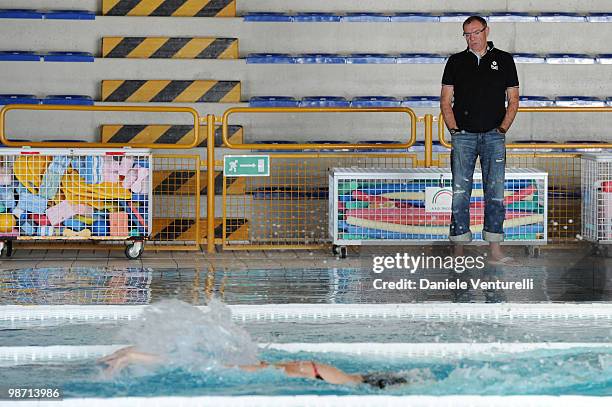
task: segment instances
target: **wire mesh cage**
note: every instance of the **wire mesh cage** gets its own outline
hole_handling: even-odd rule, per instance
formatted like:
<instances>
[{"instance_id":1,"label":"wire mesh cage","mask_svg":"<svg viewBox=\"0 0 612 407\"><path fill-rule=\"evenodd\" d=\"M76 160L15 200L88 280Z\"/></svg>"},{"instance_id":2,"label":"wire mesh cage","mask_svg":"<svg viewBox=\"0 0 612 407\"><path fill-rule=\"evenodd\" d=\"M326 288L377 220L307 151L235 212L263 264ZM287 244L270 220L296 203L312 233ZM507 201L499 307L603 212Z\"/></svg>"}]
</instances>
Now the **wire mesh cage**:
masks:
<instances>
[{"instance_id":1,"label":"wire mesh cage","mask_svg":"<svg viewBox=\"0 0 612 407\"><path fill-rule=\"evenodd\" d=\"M327 202L329 194L327 177L330 169L336 166L357 166L361 168L414 168L417 164L417 155L413 153L345 153L328 152L324 153L293 154L270 154L270 177L223 177L223 191L223 249L242 249L251 248L266 249L309 248L329 244Z\"/></svg>"},{"instance_id":2,"label":"wire mesh cage","mask_svg":"<svg viewBox=\"0 0 612 407\"><path fill-rule=\"evenodd\" d=\"M0 303L21 304L19 305L32 304L36 305L47 304L58 305L62 304L95 305L117 304L132 305L148 304L151 300L151 285L153 272L140 267L128 268L69 268L30 268L15 270L5 270L0 276Z\"/></svg>"},{"instance_id":3,"label":"wire mesh cage","mask_svg":"<svg viewBox=\"0 0 612 407\"><path fill-rule=\"evenodd\" d=\"M128 258L138 258L151 231L151 181L150 172L151 156L149 150L115 149L44 149L38 150L25 148L21 149L4 149L0 151L0 239L9 256L13 240L78 240L111 241L124 240L129 241L125 251Z\"/></svg>"},{"instance_id":4,"label":"wire mesh cage","mask_svg":"<svg viewBox=\"0 0 612 407\"><path fill-rule=\"evenodd\" d=\"M583 154L581 158L582 212L582 237L588 241L599 244L599 243L608 244L612 243L612 154Z\"/></svg>"},{"instance_id":5,"label":"wire mesh cage","mask_svg":"<svg viewBox=\"0 0 612 407\"><path fill-rule=\"evenodd\" d=\"M330 235L335 246L370 244L418 244L448 240L452 198L452 175L449 168L411 169L400 170L380 169L335 168L329 174L330 199L329 204L330 223ZM547 240L546 222L547 214L547 174L538 170L508 168L506 172L504 199L505 212L504 231L504 243L532 245L545 244ZM476 241L481 240L484 223L484 192L480 173L475 171L470 206L470 228Z\"/></svg>"}]
</instances>

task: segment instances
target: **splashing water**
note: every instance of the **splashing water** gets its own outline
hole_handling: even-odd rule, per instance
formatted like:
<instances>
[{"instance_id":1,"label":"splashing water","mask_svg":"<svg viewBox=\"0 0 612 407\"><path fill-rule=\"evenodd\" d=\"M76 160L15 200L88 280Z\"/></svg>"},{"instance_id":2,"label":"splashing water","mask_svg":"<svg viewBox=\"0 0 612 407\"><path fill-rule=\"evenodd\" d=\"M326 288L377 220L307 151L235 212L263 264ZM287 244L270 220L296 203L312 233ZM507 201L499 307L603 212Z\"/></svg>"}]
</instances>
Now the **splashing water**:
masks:
<instances>
[{"instance_id":1,"label":"splashing water","mask_svg":"<svg viewBox=\"0 0 612 407\"><path fill-rule=\"evenodd\" d=\"M258 348L246 331L232 322L230 309L219 301L214 299L208 303L208 312L203 312L194 306L178 300L164 300L147 307L140 318L119 331L117 340L134 345L139 351L156 354L163 356L166 365L179 366L193 370L206 370L219 366L230 366L257 363Z\"/></svg>"}]
</instances>

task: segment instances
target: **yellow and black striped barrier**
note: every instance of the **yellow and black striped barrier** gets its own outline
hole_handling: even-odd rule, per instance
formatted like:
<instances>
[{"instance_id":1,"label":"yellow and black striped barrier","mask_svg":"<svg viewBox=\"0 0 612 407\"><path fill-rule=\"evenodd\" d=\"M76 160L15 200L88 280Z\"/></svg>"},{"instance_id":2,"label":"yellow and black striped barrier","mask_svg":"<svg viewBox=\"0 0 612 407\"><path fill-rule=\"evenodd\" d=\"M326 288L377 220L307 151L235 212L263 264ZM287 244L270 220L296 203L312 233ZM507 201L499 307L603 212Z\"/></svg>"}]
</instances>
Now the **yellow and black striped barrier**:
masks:
<instances>
[{"instance_id":1,"label":"yellow and black striped barrier","mask_svg":"<svg viewBox=\"0 0 612 407\"><path fill-rule=\"evenodd\" d=\"M103 0L102 5L102 14L108 16L155 16L194 17L236 17L236 0Z\"/></svg>"},{"instance_id":2,"label":"yellow and black striped barrier","mask_svg":"<svg viewBox=\"0 0 612 407\"><path fill-rule=\"evenodd\" d=\"M169 59L237 59L239 54L238 47L238 39L234 38L175 37L103 37L102 42L102 57L107 58L131 58L152 59L156 58Z\"/></svg>"},{"instance_id":3,"label":"yellow and black striped barrier","mask_svg":"<svg viewBox=\"0 0 612 407\"><path fill-rule=\"evenodd\" d=\"M189 125L130 125L106 124L101 126L101 142L106 143L143 144L184 144L193 140L193 126ZM229 128L229 139L231 143L243 144L243 127L238 125L231 125ZM200 139L196 147L207 147L207 126L200 126L199 131ZM220 126L215 128L215 147L223 147L222 134L222 129Z\"/></svg>"},{"instance_id":4,"label":"yellow and black striped barrier","mask_svg":"<svg viewBox=\"0 0 612 407\"><path fill-rule=\"evenodd\" d=\"M200 238L196 240L196 220L192 218L154 218L153 221L151 240L156 241L197 241L201 244L206 243L207 235L207 219L200 220ZM248 225L248 220L243 218L227 218L226 225L226 236L228 240L237 241L247 241L249 236ZM223 218L215 218L215 243L220 244L223 231Z\"/></svg>"},{"instance_id":5,"label":"yellow and black striped barrier","mask_svg":"<svg viewBox=\"0 0 612 407\"><path fill-rule=\"evenodd\" d=\"M204 102L217 103L240 102L241 92L241 81L195 80L102 80L102 102L169 102L192 103Z\"/></svg>"},{"instance_id":6,"label":"yellow and black striped barrier","mask_svg":"<svg viewBox=\"0 0 612 407\"><path fill-rule=\"evenodd\" d=\"M187 195L193 195L196 187L196 172L192 170L160 170L153 172L153 178L152 182L154 195L174 195L178 196ZM244 195L246 190L246 182L244 178L240 177L228 177L226 181L226 194L233 195ZM215 194L220 195L223 193L223 171L215 171ZM200 195L207 195L207 173L205 169L200 172Z\"/></svg>"}]
</instances>

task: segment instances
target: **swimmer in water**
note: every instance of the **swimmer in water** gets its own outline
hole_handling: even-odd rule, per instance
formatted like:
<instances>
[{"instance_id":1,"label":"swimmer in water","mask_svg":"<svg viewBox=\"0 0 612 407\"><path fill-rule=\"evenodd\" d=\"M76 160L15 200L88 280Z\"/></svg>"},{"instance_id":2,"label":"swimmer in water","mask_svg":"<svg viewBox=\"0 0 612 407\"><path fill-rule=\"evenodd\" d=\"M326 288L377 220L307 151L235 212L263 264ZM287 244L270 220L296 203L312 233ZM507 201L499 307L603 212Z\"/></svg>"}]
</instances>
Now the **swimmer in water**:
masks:
<instances>
[{"instance_id":1,"label":"swimmer in water","mask_svg":"<svg viewBox=\"0 0 612 407\"><path fill-rule=\"evenodd\" d=\"M262 360L259 364L234 366L248 372L252 372L270 367L282 369L288 377L305 378L320 380L336 385L355 385L364 383L383 390L386 386L406 384L407 380L400 376L385 373L365 374L348 374L333 366L312 361L290 361L270 364ZM97 361L106 365L105 371L110 374L117 372L131 364L163 364L163 358L158 355L138 351L135 347L125 347Z\"/></svg>"}]
</instances>

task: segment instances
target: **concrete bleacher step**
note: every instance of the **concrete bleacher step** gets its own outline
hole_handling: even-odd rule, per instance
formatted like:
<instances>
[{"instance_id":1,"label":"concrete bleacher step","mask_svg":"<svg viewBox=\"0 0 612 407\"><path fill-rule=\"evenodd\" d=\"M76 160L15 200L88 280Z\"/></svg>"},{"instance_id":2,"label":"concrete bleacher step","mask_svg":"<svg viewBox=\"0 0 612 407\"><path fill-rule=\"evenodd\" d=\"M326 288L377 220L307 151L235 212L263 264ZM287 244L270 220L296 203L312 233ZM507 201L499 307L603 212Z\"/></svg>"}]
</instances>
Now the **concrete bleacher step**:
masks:
<instances>
[{"instance_id":1,"label":"concrete bleacher step","mask_svg":"<svg viewBox=\"0 0 612 407\"><path fill-rule=\"evenodd\" d=\"M416 54L412 53L392 54L373 53L339 54L328 53L324 54L298 54L276 53L255 53L246 55L246 64L441 64L446 63L449 55L435 54ZM594 55L567 53L555 53L546 55L530 53L515 53L514 57L515 63L584 64L607 63L610 56L609 54Z\"/></svg>"},{"instance_id":2,"label":"concrete bleacher step","mask_svg":"<svg viewBox=\"0 0 612 407\"><path fill-rule=\"evenodd\" d=\"M191 37L103 37L102 42L102 57L107 58L167 58L190 59L237 59L239 54L237 38Z\"/></svg>"},{"instance_id":3,"label":"concrete bleacher step","mask_svg":"<svg viewBox=\"0 0 612 407\"><path fill-rule=\"evenodd\" d=\"M284 96L261 96L251 98L248 104L252 107L390 107L429 108L438 109L440 101L439 96L409 96L401 98L386 96L376 96L356 97L351 100L343 97L329 96L306 97L302 99ZM520 106L548 106L571 107L579 106L596 107L602 107L608 105L612 101L612 97L572 96L561 96L548 98L543 96L520 96Z\"/></svg>"},{"instance_id":4,"label":"concrete bleacher step","mask_svg":"<svg viewBox=\"0 0 612 407\"><path fill-rule=\"evenodd\" d=\"M295 13L273 12L251 12L243 15L244 22L291 22L295 23L316 22L331 22L335 23L350 22L437 22L443 23L456 22L462 22L471 15L481 15L490 22L543 23L572 22L606 22L611 21L612 13L583 13L549 12L532 13L522 12L507 12L509 11L482 13L480 10L471 11L436 13L407 13L403 12L395 13L360 12L299 12Z\"/></svg>"},{"instance_id":5,"label":"concrete bleacher step","mask_svg":"<svg viewBox=\"0 0 612 407\"><path fill-rule=\"evenodd\" d=\"M93 105L94 103L92 96L82 95L66 95L62 94L54 95L48 95L40 98L32 94L0 94L0 105L17 104L36 104L55 105L59 104L64 105Z\"/></svg>"},{"instance_id":6,"label":"concrete bleacher step","mask_svg":"<svg viewBox=\"0 0 612 407\"><path fill-rule=\"evenodd\" d=\"M180 102L203 104L196 109L212 108L215 114L224 111L229 103L238 105L252 97L262 95L275 96L280 95L301 98L308 96L327 95L350 97L368 94L401 97L409 95L434 95L439 92L443 64L322 65L306 64L285 65L273 64L256 64L248 66L243 60L188 60L99 58L93 63L36 64L29 62L7 62L0 72L0 93L23 94L87 94L102 102L112 102L103 98L100 91L100 82L109 78L110 72L121 72L121 78L131 80L168 78L168 69L179 72L178 78L200 78L221 79L230 78L240 82L240 92L236 91L232 98L193 102ZM559 95L581 95L601 97L609 97L612 93L612 72L606 64L564 64L554 65L525 63L517 65L521 86L521 93L525 95L539 95L553 97ZM153 99L117 99L121 103L151 103ZM54 81L48 79L69 77L70 81ZM358 82L351 78L359 78Z\"/></svg>"},{"instance_id":7,"label":"concrete bleacher step","mask_svg":"<svg viewBox=\"0 0 612 407\"><path fill-rule=\"evenodd\" d=\"M200 102L218 102L222 103L233 102L240 102L241 92L241 81L190 80L103 80L101 85L102 101L109 102L177 102L181 103Z\"/></svg>"},{"instance_id":8,"label":"concrete bleacher step","mask_svg":"<svg viewBox=\"0 0 612 407\"><path fill-rule=\"evenodd\" d=\"M0 9L0 18L9 19L36 19L59 20L94 20L96 16L95 12L87 10L46 10L24 9Z\"/></svg>"},{"instance_id":9,"label":"concrete bleacher step","mask_svg":"<svg viewBox=\"0 0 612 407\"><path fill-rule=\"evenodd\" d=\"M11 61L22 62L26 61L39 62L94 62L94 57L91 53L85 52L72 52L66 51L46 52L24 51L0 51L0 61Z\"/></svg>"},{"instance_id":10,"label":"concrete bleacher step","mask_svg":"<svg viewBox=\"0 0 612 407\"><path fill-rule=\"evenodd\" d=\"M236 0L128 0L102 0L102 15L111 16L137 16L192 17L234 17L236 14Z\"/></svg>"}]
</instances>

